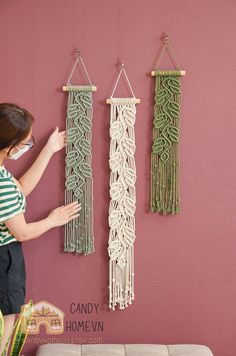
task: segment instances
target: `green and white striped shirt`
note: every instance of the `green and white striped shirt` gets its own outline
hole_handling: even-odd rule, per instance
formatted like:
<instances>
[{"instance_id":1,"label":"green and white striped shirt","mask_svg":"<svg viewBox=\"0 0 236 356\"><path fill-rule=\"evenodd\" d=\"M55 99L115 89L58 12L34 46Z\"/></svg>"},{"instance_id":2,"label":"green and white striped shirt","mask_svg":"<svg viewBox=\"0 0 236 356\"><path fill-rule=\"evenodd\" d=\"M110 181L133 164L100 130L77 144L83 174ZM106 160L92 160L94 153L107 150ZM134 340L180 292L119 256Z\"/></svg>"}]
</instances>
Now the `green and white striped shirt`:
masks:
<instances>
[{"instance_id":1,"label":"green and white striped shirt","mask_svg":"<svg viewBox=\"0 0 236 356\"><path fill-rule=\"evenodd\" d=\"M0 168L0 246L2 246L17 240L11 233L7 227L4 222L20 213L25 213L26 201L24 194L19 190L18 186L14 182L12 174L2 165Z\"/></svg>"}]
</instances>

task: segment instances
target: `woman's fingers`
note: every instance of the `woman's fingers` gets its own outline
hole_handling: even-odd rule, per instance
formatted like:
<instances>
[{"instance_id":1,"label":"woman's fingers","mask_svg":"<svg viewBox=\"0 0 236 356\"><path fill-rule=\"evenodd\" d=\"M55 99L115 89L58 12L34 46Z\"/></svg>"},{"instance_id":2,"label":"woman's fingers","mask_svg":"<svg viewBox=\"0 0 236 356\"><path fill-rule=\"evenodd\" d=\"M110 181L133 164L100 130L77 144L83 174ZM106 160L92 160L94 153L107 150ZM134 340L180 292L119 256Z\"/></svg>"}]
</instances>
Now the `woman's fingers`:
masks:
<instances>
[{"instance_id":1,"label":"woman's fingers","mask_svg":"<svg viewBox=\"0 0 236 356\"><path fill-rule=\"evenodd\" d=\"M65 207L66 209L66 211L69 216L70 217L75 215L76 213L76 216L81 209L81 204L77 202L74 202L69 204Z\"/></svg>"},{"instance_id":2,"label":"woman's fingers","mask_svg":"<svg viewBox=\"0 0 236 356\"><path fill-rule=\"evenodd\" d=\"M69 209L75 206L82 206L80 205L82 204L77 201L70 203L65 206L66 209Z\"/></svg>"},{"instance_id":3,"label":"woman's fingers","mask_svg":"<svg viewBox=\"0 0 236 356\"><path fill-rule=\"evenodd\" d=\"M75 218L79 217L80 214L74 214L76 215L72 215L68 218L71 220L75 219Z\"/></svg>"},{"instance_id":4,"label":"woman's fingers","mask_svg":"<svg viewBox=\"0 0 236 356\"><path fill-rule=\"evenodd\" d=\"M67 222L68 221L72 220L80 216L79 212L81 209L81 203L77 202L79 201L75 201L73 202L62 206L65 212L65 217Z\"/></svg>"},{"instance_id":5,"label":"woman's fingers","mask_svg":"<svg viewBox=\"0 0 236 356\"><path fill-rule=\"evenodd\" d=\"M59 226L63 225L72 220L79 217L80 215L81 205L82 204L77 201L75 201L66 205L63 205L57 208L52 210L49 215L54 225L52 226Z\"/></svg>"},{"instance_id":6,"label":"woman's fingers","mask_svg":"<svg viewBox=\"0 0 236 356\"><path fill-rule=\"evenodd\" d=\"M81 209L81 207L75 207L73 208L72 208L68 211L66 212L71 215L72 215L80 211Z\"/></svg>"}]
</instances>

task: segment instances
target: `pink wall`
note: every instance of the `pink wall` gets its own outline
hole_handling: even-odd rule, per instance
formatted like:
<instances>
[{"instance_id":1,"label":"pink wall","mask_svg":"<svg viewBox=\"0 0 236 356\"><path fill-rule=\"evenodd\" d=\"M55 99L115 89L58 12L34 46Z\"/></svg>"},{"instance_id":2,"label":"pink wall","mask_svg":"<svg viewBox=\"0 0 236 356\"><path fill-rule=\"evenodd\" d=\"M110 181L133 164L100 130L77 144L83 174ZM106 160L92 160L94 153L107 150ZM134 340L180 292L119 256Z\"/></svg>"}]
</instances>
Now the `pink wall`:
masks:
<instances>
[{"instance_id":1,"label":"pink wall","mask_svg":"<svg viewBox=\"0 0 236 356\"><path fill-rule=\"evenodd\" d=\"M236 53L235 30L236 1L232 0L223 1L219 0L71 0L67 1L49 0L1 1L0 10L0 101L15 102L31 110L36 118L33 132L38 141L34 149L17 162L8 162L6 166L17 176L25 170L36 157L53 128L58 125L62 131L65 127L66 94L60 88L65 84L73 64L72 50L79 46L94 83L99 88L94 97L93 147L95 229L95 241L96 253L88 256L77 256L63 252L63 228L55 228L37 239L23 244L27 273L27 299L32 298L35 303L41 300L47 300L65 312L65 321L99 320L104 323L104 332L65 332L65 337L101 337L103 343L200 343L209 345L217 356L236 356L235 332L236 316L236 249L235 226L236 198L235 178L236 122L235 94L236 90ZM116 65L118 58L126 63L128 73L137 97L141 98L141 103L137 108L136 140L137 184L137 211L136 215L137 237L135 245L135 303L127 309L114 312L107 309L108 293L108 258L107 254L108 232L107 218L109 201L108 196L109 170L108 164L109 142L109 108L104 101L111 93L117 73ZM181 128L181 215L164 217L148 213L149 159L151 146L154 80L148 74L152 68L161 43L159 37L163 31L168 32L180 63L187 74L183 81ZM46 216L51 209L63 204L64 190L64 151L54 155L41 181L27 201L28 207L26 216L29 221L35 221ZM71 303L99 303L98 313L87 315L69 312ZM37 344L27 343L23 353L28 356L34 355ZM40 337L49 338L42 327ZM77 79L82 82L80 74L77 70ZM165 57L162 64L169 63Z\"/></svg>"}]
</instances>

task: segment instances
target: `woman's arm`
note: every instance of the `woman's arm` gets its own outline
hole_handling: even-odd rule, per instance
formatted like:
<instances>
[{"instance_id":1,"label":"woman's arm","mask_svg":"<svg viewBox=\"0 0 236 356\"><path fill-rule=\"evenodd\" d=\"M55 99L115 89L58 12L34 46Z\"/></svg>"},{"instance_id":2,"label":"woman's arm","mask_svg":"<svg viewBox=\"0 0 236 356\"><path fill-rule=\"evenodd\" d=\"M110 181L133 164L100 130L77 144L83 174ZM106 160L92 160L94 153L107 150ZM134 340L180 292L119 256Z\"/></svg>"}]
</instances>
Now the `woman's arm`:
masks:
<instances>
[{"instance_id":1,"label":"woman's arm","mask_svg":"<svg viewBox=\"0 0 236 356\"><path fill-rule=\"evenodd\" d=\"M29 195L35 187L39 181L53 154L61 149L65 146L65 131L58 132L58 126L50 136L47 143L44 147L39 154L37 158L31 166L18 180L18 181L21 186L22 191L25 196Z\"/></svg>"},{"instance_id":2,"label":"woman's arm","mask_svg":"<svg viewBox=\"0 0 236 356\"><path fill-rule=\"evenodd\" d=\"M17 214L16 216L5 221L5 224L12 234L17 240L21 242L37 238L44 233L54 227L63 225L79 216L79 211L81 208L79 202L74 202L64 206L64 205L52 210L46 218L36 222L31 223L27 223L25 220L24 214L22 213Z\"/></svg>"},{"instance_id":3,"label":"woman's arm","mask_svg":"<svg viewBox=\"0 0 236 356\"><path fill-rule=\"evenodd\" d=\"M30 194L35 187L39 181L49 161L53 154L48 148L46 144L39 154L37 158L31 166L18 180L21 186L21 189L24 195L27 196Z\"/></svg>"}]
</instances>

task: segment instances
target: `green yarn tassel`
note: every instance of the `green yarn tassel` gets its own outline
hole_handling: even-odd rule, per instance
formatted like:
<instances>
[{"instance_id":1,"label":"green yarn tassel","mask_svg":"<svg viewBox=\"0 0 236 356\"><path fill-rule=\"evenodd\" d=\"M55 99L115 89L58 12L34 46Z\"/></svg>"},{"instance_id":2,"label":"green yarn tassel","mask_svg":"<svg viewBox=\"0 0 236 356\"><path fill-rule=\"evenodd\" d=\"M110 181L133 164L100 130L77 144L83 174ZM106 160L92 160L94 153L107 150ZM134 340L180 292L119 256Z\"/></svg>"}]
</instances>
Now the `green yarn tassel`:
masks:
<instances>
[{"instance_id":1,"label":"green yarn tassel","mask_svg":"<svg viewBox=\"0 0 236 356\"><path fill-rule=\"evenodd\" d=\"M155 70L156 79L155 84L155 99L154 110L153 133L153 141L151 157L151 211L166 215L171 214L176 214L180 212L179 185L179 130L180 108L180 97L181 93L180 88L180 71L163 71Z\"/></svg>"}]
</instances>

